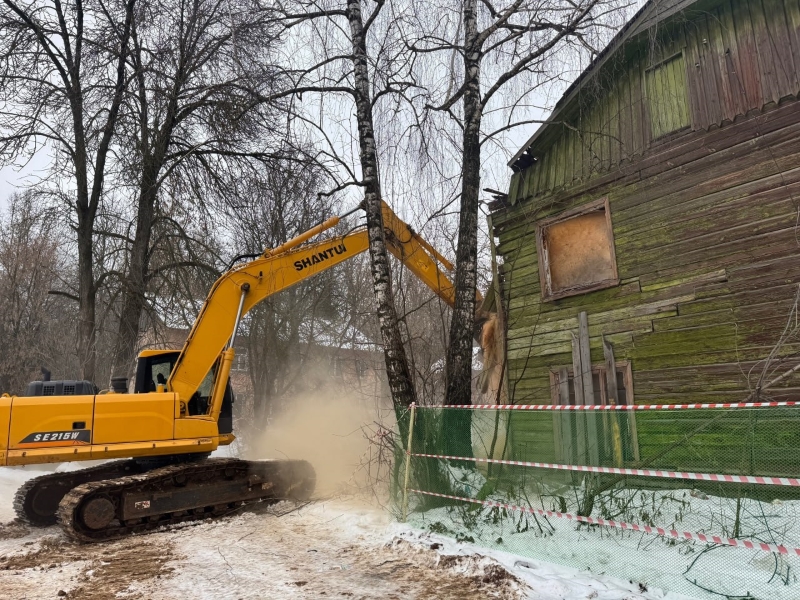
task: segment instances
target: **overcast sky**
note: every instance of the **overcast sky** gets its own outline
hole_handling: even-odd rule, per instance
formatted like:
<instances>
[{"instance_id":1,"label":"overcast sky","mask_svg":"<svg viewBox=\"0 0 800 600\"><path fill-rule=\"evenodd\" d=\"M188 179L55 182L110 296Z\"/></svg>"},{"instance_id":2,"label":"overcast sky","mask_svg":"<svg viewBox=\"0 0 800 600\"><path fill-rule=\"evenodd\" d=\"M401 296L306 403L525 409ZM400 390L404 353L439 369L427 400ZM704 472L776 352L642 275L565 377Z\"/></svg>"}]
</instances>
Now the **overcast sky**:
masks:
<instances>
[{"instance_id":1,"label":"overcast sky","mask_svg":"<svg viewBox=\"0 0 800 600\"><path fill-rule=\"evenodd\" d=\"M8 197L20 187L35 180L38 174L41 175L43 170L47 168L49 161L49 157L44 150L36 154L28 164L21 168L18 166L5 166L0 169L0 210L4 210L7 204Z\"/></svg>"},{"instance_id":2,"label":"overcast sky","mask_svg":"<svg viewBox=\"0 0 800 600\"><path fill-rule=\"evenodd\" d=\"M524 144L539 126L532 124L528 124L506 133L498 146L490 144L484 145L481 187L492 187L505 192L511 173L505 162ZM46 148L41 150L22 168L18 165L0 166L0 211L5 210L10 195L21 188L27 187L46 171L50 161L49 153ZM548 107L552 107L570 81L586 66L586 57L582 57L577 64L564 64L561 81L553 81L539 90L528 109L518 116L520 120L545 118L549 113ZM629 16L643 4L644 0L633 0L622 13ZM354 151L352 157L354 170L358 171L358 153ZM486 130L491 131L492 119L487 114L484 125ZM342 114L348 114L353 110L348 106L342 109ZM341 149L346 149L354 144L345 141ZM348 132L352 137L354 127ZM330 136L334 132L327 132ZM606 35L615 33L611 31Z\"/></svg>"}]
</instances>

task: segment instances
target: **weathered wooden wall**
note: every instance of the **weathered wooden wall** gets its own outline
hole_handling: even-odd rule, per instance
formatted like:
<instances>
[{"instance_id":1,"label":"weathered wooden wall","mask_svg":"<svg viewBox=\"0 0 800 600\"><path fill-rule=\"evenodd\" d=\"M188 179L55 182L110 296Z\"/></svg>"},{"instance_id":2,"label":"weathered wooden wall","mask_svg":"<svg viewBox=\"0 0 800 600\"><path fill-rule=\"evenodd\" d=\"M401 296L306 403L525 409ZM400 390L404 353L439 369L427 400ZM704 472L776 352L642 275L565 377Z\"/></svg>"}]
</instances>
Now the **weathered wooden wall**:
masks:
<instances>
[{"instance_id":1,"label":"weathered wooden wall","mask_svg":"<svg viewBox=\"0 0 800 600\"><path fill-rule=\"evenodd\" d=\"M656 23L641 39L632 40L607 61L603 68L576 90L577 97L561 114L557 123L550 125L534 151L538 164L513 175L509 194L512 202L572 186L639 160L652 149L651 120L659 120L650 111L648 92L654 95L685 92L690 124L693 130L713 128L729 123L739 117L794 96L800 91L800 7L798 0L725 0L706 9L689 8L666 23ZM646 81L649 68L679 54L684 77L682 82L676 81L672 71L655 78L655 86L648 86ZM658 109L679 109L656 99Z\"/></svg>"},{"instance_id":2,"label":"weathered wooden wall","mask_svg":"<svg viewBox=\"0 0 800 600\"><path fill-rule=\"evenodd\" d=\"M550 369L571 365L571 332L576 330L578 311L588 312L593 362L603 362L601 334L613 343L617 360L631 360L636 403L741 401L756 378L748 371L770 353L786 323L800 280L800 104L795 100L800 88L800 3L796 0L728 0L697 11L697 4L665 22L653 22L651 28L622 47L558 114L567 125L551 124L528 151L537 161L513 176L508 201L496 204L492 214L508 305L508 372L513 403L550 403ZM535 235L537 221L605 196L609 198L620 284L613 288L542 303ZM687 128L654 139L647 90L679 90L685 86ZM552 427L545 419L519 417L512 426L516 453L542 460L555 455ZM760 471L785 472L786 461L800 464L800 439L776 441L776 435L762 438ZM639 421L639 445L644 456L691 426L689 415L648 433L647 418ZM710 466L693 451L673 455L661 464L703 469ZM709 454L730 444L728 439L708 434L704 440ZM673 62L654 78L652 66L680 54L681 69ZM800 396L800 377L774 395ZM679 112L681 103L673 98L666 105ZM790 344L782 352L800 350Z\"/></svg>"}]
</instances>

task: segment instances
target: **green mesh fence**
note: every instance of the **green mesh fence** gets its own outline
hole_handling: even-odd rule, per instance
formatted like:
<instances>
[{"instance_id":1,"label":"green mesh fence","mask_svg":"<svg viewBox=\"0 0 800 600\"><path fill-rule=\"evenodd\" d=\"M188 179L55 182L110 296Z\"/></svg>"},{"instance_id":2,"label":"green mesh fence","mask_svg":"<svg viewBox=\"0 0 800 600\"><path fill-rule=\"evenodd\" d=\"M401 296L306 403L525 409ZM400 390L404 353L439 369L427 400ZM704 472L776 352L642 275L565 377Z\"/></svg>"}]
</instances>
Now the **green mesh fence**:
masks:
<instances>
[{"instance_id":1,"label":"green mesh fence","mask_svg":"<svg viewBox=\"0 0 800 600\"><path fill-rule=\"evenodd\" d=\"M548 407L543 410L419 407L414 410L410 460L408 464L407 509L409 522L415 526L500 550L611 576L697 598L800 599L800 407L787 402L732 408L665 408L638 410L564 410Z\"/></svg>"}]
</instances>

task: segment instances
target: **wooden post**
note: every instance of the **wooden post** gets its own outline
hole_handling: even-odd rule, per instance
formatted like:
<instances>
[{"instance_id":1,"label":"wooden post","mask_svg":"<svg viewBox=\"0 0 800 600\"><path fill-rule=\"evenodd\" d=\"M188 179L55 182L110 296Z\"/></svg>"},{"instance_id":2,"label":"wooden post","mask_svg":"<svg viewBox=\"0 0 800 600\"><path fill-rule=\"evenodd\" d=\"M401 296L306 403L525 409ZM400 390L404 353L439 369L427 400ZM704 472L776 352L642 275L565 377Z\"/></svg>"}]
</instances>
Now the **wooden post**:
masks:
<instances>
[{"instance_id":1,"label":"wooden post","mask_svg":"<svg viewBox=\"0 0 800 600\"><path fill-rule=\"evenodd\" d=\"M603 337L603 345L606 373L606 381L607 401L612 404L616 405L620 404L617 380L616 363L612 345ZM615 464L618 468L623 466L623 454L619 414L615 411L610 411L609 418L611 422L611 427L612 445Z\"/></svg>"},{"instance_id":2,"label":"wooden post","mask_svg":"<svg viewBox=\"0 0 800 600\"><path fill-rule=\"evenodd\" d=\"M584 403L588 405L594 405L595 401L588 324L587 312L583 311L579 313L579 350L581 362L581 376L583 383L583 389ZM600 462L599 455L599 446L600 440L598 435L597 420L597 412L587 413L586 428L590 465L599 466ZM576 383L579 377L576 372Z\"/></svg>"},{"instance_id":3,"label":"wooden post","mask_svg":"<svg viewBox=\"0 0 800 600\"><path fill-rule=\"evenodd\" d=\"M575 398L575 405L584 405L584 400L582 376L582 368L580 346L576 336L572 333L572 347L573 371ZM576 427L576 449L575 464L583 465L587 464L586 443L586 413L583 411L576 411L575 415Z\"/></svg>"},{"instance_id":4,"label":"wooden post","mask_svg":"<svg viewBox=\"0 0 800 600\"><path fill-rule=\"evenodd\" d=\"M406 522L408 513L408 491L410 476L410 470L412 446L413 434L415 418L415 403L410 404L410 410L409 431L407 444L403 491L402 508L402 518L401 522Z\"/></svg>"},{"instance_id":5,"label":"wooden post","mask_svg":"<svg viewBox=\"0 0 800 600\"><path fill-rule=\"evenodd\" d=\"M566 464L574 464L573 449L574 445L572 427L572 411L554 411L560 421L560 426L562 442L562 462ZM559 403L565 405L570 405L569 382L568 368L564 367L559 370Z\"/></svg>"}]
</instances>

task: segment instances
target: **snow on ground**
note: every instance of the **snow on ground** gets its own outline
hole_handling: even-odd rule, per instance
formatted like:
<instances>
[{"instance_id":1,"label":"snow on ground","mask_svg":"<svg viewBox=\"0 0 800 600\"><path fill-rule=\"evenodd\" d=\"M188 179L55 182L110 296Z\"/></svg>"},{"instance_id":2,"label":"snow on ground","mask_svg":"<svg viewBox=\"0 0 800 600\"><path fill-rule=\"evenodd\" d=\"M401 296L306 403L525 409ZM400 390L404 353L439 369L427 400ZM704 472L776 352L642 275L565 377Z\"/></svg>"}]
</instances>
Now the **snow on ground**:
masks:
<instances>
[{"instance_id":1,"label":"snow on ground","mask_svg":"<svg viewBox=\"0 0 800 600\"><path fill-rule=\"evenodd\" d=\"M300 507L292 504L264 505L218 521L184 526L104 544L80 545L67 541L56 527L33 530L9 521L13 493L19 483L44 470L1 468L0 477L0 531L0 600L14 600L48 598L180 600L231 599L408 599L476 600L486 598L546 600L677 600L681 597L601 575L594 575L477 546L394 522L388 513L355 497L321 500Z\"/></svg>"},{"instance_id":2,"label":"snow on ground","mask_svg":"<svg viewBox=\"0 0 800 600\"><path fill-rule=\"evenodd\" d=\"M660 588L702 599L729 597L765 600L797 600L800 596L800 557L691 541L605 527L581 525L567 519L525 514L465 503L410 513L410 522L418 528L476 542L490 554L492 550L511 551L535 559L576 567L578 573L606 574L641 584L643 588ZM776 500L772 502L711 496L696 490L653 490L619 489L595 499L592 516L632 523L644 523L684 532L696 532L749 539L796 548L800 539L800 502ZM563 486L557 492L543 482L532 482L509 499L506 491L486 493L487 500L555 511L576 512L576 506L559 507L558 501L581 496L582 489ZM485 478L475 471L449 468L450 483L454 493L462 497L474 497L484 491Z\"/></svg>"},{"instance_id":3,"label":"snow on ground","mask_svg":"<svg viewBox=\"0 0 800 600\"><path fill-rule=\"evenodd\" d=\"M581 600L585 599L608 600L683 600L691 597L642 586L637 582L625 581L605 575L596 575L573 568L525 558L512 553L480 547L474 544L457 542L453 538L422 531L398 523L395 527L396 539L411 540L418 544L422 543L439 546L439 552L443 555L457 556L480 555L495 561L528 586L524 596L528 600Z\"/></svg>"}]
</instances>

